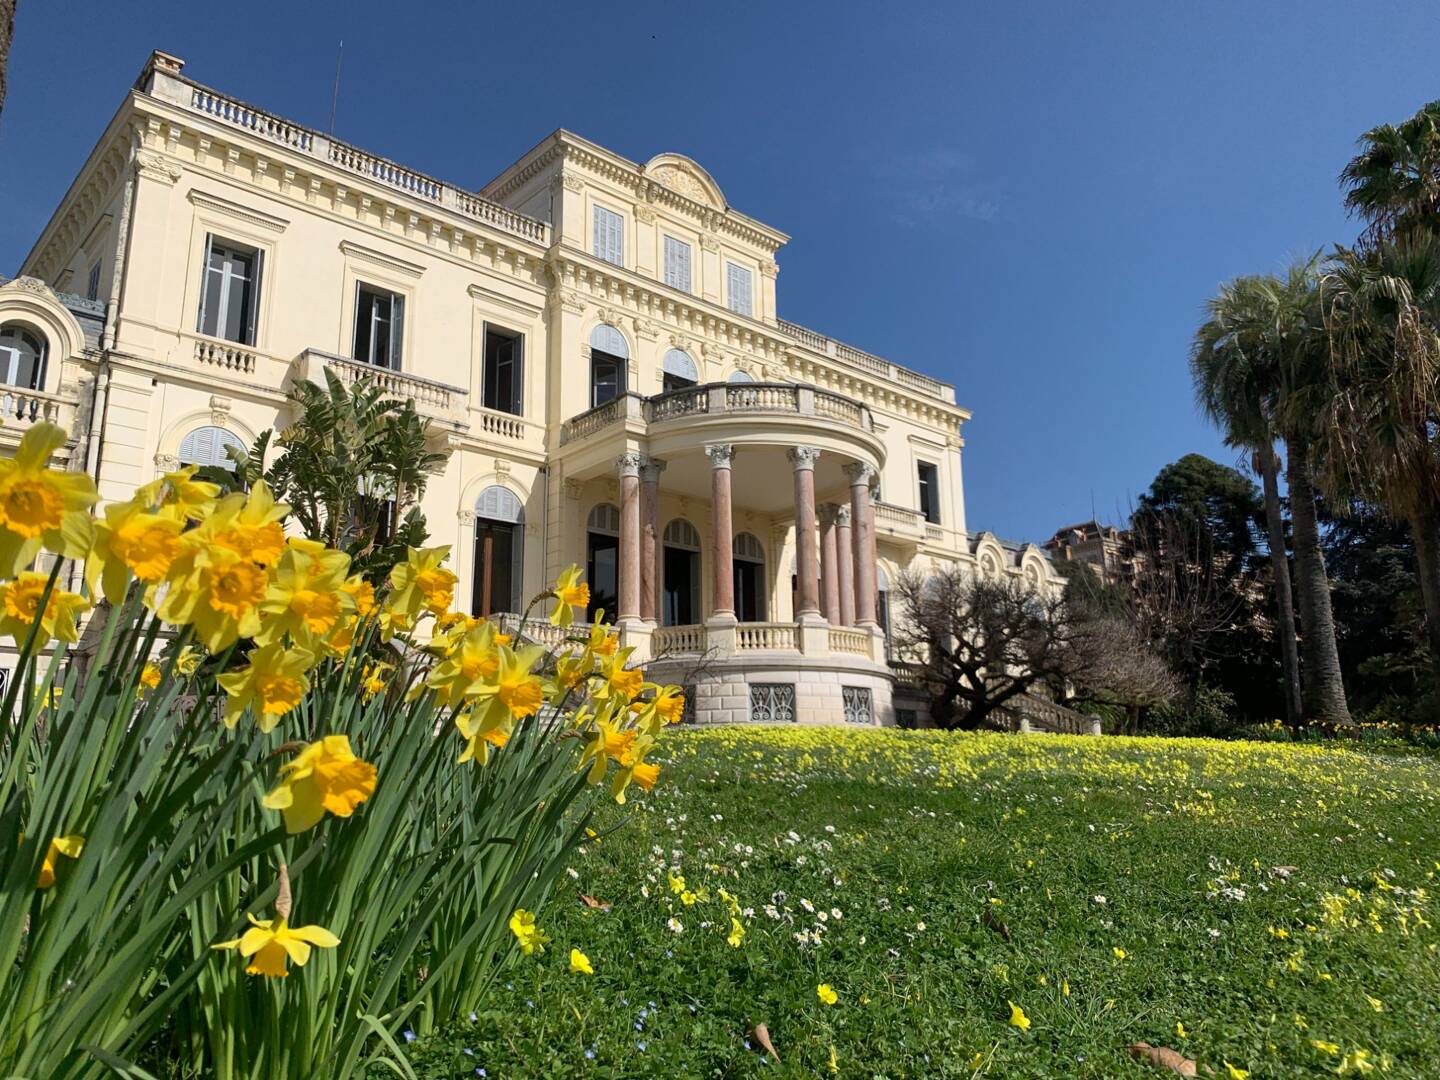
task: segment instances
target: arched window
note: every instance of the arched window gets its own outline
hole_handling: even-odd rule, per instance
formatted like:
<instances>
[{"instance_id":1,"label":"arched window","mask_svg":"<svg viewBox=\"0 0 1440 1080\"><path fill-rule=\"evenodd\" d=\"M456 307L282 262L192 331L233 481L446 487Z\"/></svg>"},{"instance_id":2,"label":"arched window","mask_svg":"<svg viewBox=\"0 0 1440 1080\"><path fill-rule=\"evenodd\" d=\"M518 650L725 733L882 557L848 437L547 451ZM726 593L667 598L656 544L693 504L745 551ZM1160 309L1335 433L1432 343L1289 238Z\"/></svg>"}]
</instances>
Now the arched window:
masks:
<instances>
[{"instance_id":1,"label":"arched window","mask_svg":"<svg viewBox=\"0 0 1440 1080\"><path fill-rule=\"evenodd\" d=\"M662 625L692 625L700 621L700 535L690 522L677 518L667 524L662 535L663 602Z\"/></svg>"},{"instance_id":2,"label":"arched window","mask_svg":"<svg viewBox=\"0 0 1440 1080\"><path fill-rule=\"evenodd\" d=\"M244 443L233 433L221 427L207 426L192 430L181 440L178 457L181 465L216 466L234 472L237 463L227 452L228 447L244 452Z\"/></svg>"},{"instance_id":3,"label":"arched window","mask_svg":"<svg viewBox=\"0 0 1440 1080\"><path fill-rule=\"evenodd\" d=\"M736 369L729 377L727 381L732 384L738 384L751 383L755 381L751 375L745 371Z\"/></svg>"},{"instance_id":4,"label":"arched window","mask_svg":"<svg viewBox=\"0 0 1440 1080\"><path fill-rule=\"evenodd\" d=\"M766 620L766 591L765 557L763 545L753 534L743 532L735 535L733 541L734 593L737 619L741 622L761 622Z\"/></svg>"},{"instance_id":5,"label":"arched window","mask_svg":"<svg viewBox=\"0 0 1440 1080\"><path fill-rule=\"evenodd\" d=\"M620 522L620 511L614 504L602 503L592 508L587 520L587 558L586 577L590 590L590 603L586 617L593 622L601 609L614 617L618 602L618 557Z\"/></svg>"},{"instance_id":6,"label":"arched window","mask_svg":"<svg viewBox=\"0 0 1440 1080\"><path fill-rule=\"evenodd\" d=\"M590 336L591 358L591 407L598 406L618 397L626 392L626 381L629 355L628 346L623 335L616 327L603 323L596 326Z\"/></svg>"},{"instance_id":7,"label":"arched window","mask_svg":"<svg viewBox=\"0 0 1440 1080\"><path fill-rule=\"evenodd\" d=\"M694 361L688 353L678 348L671 348L664 356L662 365L663 373L663 383L662 390L666 392L696 385L699 381L698 370Z\"/></svg>"},{"instance_id":8,"label":"arched window","mask_svg":"<svg viewBox=\"0 0 1440 1080\"><path fill-rule=\"evenodd\" d=\"M521 603L524 519L522 502L515 493L504 487L492 485L482 491L475 503L475 565L472 614L486 616L499 612L519 612Z\"/></svg>"},{"instance_id":9,"label":"arched window","mask_svg":"<svg viewBox=\"0 0 1440 1080\"><path fill-rule=\"evenodd\" d=\"M0 380L9 385L34 390L43 390L46 364L47 342L43 334L23 324L13 322L0 326Z\"/></svg>"}]
</instances>

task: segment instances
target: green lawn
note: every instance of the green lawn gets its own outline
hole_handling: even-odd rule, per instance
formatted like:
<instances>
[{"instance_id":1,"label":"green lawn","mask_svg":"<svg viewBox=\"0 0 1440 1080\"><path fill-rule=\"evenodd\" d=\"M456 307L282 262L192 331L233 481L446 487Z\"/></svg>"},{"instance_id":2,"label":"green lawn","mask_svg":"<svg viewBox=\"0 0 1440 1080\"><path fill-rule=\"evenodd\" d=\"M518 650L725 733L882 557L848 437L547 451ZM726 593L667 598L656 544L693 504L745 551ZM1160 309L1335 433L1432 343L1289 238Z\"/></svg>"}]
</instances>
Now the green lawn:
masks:
<instances>
[{"instance_id":1,"label":"green lawn","mask_svg":"<svg viewBox=\"0 0 1440 1080\"><path fill-rule=\"evenodd\" d=\"M1440 916L1431 897L1440 856L1440 761L1433 756L1249 743L822 729L729 728L669 735L658 758L667 764L655 791L602 811L600 829L537 919L553 940L543 955L514 954L485 1013L408 1047L421 1076L574 1076L1109 1077L1174 1075L1129 1062L1125 1046L1139 1040L1176 1048L1224 1078L1321 1076L1436 1077L1440 1070ZM731 916L722 888L742 911L743 941L730 946ZM764 1055L751 1030L763 1021L782 1061ZM594 975L569 972L570 949L588 954ZM1012 1001L1029 1017L1028 1031L1010 1025ZM816 989L831 985L838 1001L823 1005ZM582 892L612 906L587 908Z\"/></svg>"}]
</instances>

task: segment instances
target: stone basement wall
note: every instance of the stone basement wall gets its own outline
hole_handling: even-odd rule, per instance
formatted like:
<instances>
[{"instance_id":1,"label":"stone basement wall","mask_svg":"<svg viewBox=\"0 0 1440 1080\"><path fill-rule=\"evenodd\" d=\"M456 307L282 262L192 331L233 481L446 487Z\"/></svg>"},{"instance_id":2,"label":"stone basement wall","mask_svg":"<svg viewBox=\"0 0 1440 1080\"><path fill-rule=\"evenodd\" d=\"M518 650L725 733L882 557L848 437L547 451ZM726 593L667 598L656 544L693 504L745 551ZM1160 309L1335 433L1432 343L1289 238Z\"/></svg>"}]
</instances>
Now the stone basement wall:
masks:
<instances>
[{"instance_id":1,"label":"stone basement wall","mask_svg":"<svg viewBox=\"0 0 1440 1080\"><path fill-rule=\"evenodd\" d=\"M795 724L846 724L842 692L843 687L862 687L871 691L873 725L894 726L895 717L892 699L893 679L886 670L862 660L851 664L828 658L807 661L803 656L761 657L757 655L739 659L711 660L703 664L699 659L656 661L647 666L647 676L658 683L677 683L694 692L694 721L700 724L751 723L751 684L789 684L795 686Z\"/></svg>"}]
</instances>

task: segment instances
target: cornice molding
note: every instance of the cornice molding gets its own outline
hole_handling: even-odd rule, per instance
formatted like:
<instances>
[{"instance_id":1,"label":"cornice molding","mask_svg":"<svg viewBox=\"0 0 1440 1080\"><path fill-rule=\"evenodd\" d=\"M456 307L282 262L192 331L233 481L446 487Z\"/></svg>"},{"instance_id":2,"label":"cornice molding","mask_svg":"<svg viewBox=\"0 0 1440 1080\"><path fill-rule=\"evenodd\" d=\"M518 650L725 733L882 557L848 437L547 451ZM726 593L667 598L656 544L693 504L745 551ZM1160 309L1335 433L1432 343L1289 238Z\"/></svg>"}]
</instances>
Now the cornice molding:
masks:
<instances>
[{"instance_id":1,"label":"cornice molding","mask_svg":"<svg viewBox=\"0 0 1440 1080\"><path fill-rule=\"evenodd\" d=\"M283 233L288 226L288 220L236 203L215 194L197 189L192 189L187 194L188 201L198 208L240 219L259 228L276 233Z\"/></svg>"},{"instance_id":2,"label":"cornice molding","mask_svg":"<svg viewBox=\"0 0 1440 1080\"><path fill-rule=\"evenodd\" d=\"M338 246L340 251L348 257L374 264L391 271L417 279L424 273L425 267L364 246L349 240L341 240Z\"/></svg>"}]
</instances>

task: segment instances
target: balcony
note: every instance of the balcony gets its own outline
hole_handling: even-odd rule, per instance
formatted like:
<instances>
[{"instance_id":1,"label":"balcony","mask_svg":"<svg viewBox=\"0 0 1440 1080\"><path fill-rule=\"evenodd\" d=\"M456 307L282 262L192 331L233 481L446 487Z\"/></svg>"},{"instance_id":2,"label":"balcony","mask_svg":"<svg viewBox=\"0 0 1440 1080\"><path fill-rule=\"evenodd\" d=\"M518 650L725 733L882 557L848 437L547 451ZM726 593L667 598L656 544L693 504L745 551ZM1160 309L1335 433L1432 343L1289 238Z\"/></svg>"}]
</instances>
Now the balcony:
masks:
<instances>
[{"instance_id":1,"label":"balcony","mask_svg":"<svg viewBox=\"0 0 1440 1080\"><path fill-rule=\"evenodd\" d=\"M636 394L625 394L577 416L562 425L561 446L580 441L628 420L654 426L706 417L751 416L802 417L873 434L874 420L867 406L848 397L810 386L787 383L709 383L689 387L646 398Z\"/></svg>"},{"instance_id":2,"label":"balcony","mask_svg":"<svg viewBox=\"0 0 1440 1080\"><path fill-rule=\"evenodd\" d=\"M800 343L818 353L841 361L861 371L896 382L912 391L953 403L955 394L953 386L891 362L799 325L782 319L777 321L780 328Z\"/></svg>"},{"instance_id":3,"label":"balcony","mask_svg":"<svg viewBox=\"0 0 1440 1080\"><path fill-rule=\"evenodd\" d=\"M0 384L0 421L4 422L0 430L0 441L16 442L23 433L36 423L47 422L57 425L71 433L74 425L77 402L73 397L57 395L15 386Z\"/></svg>"},{"instance_id":4,"label":"balcony","mask_svg":"<svg viewBox=\"0 0 1440 1080\"><path fill-rule=\"evenodd\" d=\"M349 389L364 378L382 388L385 393L398 399L412 401L419 415L460 428L468 426L468 394L465 389L410 374L376 366L312 348L304 350L291 363L288 381L308 381L325 386L323 370L328 369ZM520 437L523 433L523 421L506 413L503 424L497 420L493 434L515 433L507 437Z\"/></svg>"}]
</instances>

